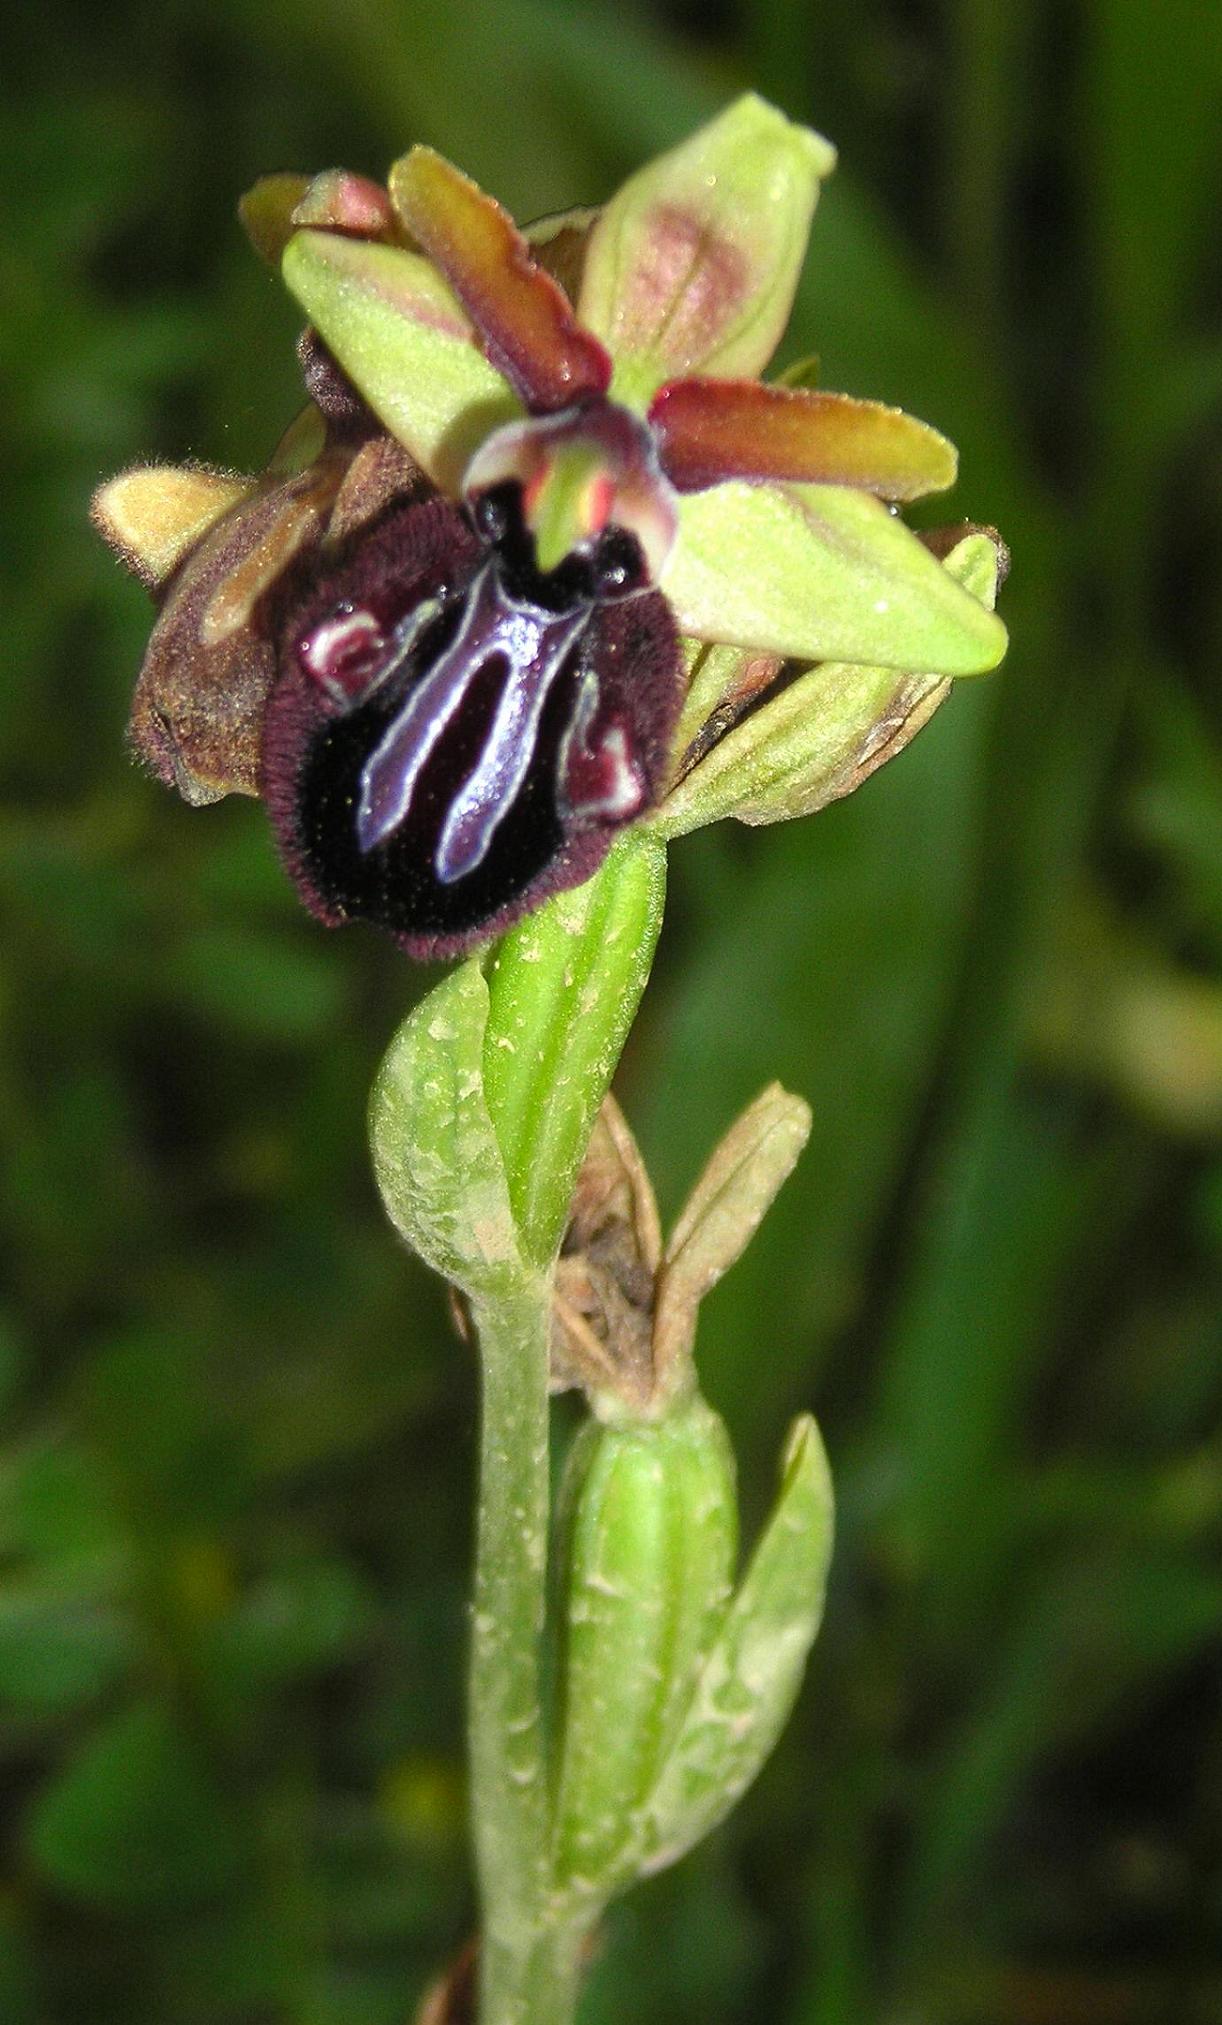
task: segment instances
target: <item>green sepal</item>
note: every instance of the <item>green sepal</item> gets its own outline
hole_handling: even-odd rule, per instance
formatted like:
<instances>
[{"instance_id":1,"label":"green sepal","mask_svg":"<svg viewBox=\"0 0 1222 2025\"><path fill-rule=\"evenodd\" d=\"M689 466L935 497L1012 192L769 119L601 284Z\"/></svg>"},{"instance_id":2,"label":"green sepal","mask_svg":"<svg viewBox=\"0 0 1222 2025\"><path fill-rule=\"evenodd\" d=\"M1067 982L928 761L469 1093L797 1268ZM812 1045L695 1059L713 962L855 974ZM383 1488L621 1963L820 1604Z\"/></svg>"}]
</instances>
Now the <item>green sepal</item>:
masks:
<instances>
[{"instance_id":1,"label":"green sepal","mask_svg":"<svg viewBox=\"0 0 1222 2025\"><path fill-rule=\"evenodd\" d=\"M285 282L356 387L387 428L441 489L456 493L471 453L492 429L521 415L521 407L505 382L478 350L468 321L447 284L426 259L400 248L306 229L292 237L281 260Z\"/></svg>"},{"instance_id":2,"label":"green sepal","mask_svg":"<svg viewBox=\"0 0 1222 2025\"><path fill-rule=\"evenodd\" d=\"M641 168L603 207L589 239L578 306L580 321L606 344L617 362L612 396L642 409L665 380L694 373L754 377L766 366L788 320L820 183L836 163L835 149L818 134L794 124L756 94L746 94L672 150Z\"/></svg>"},{"instance_id":3,"label":"green sepal","mask_svg":"<svg viewBox=\"0 0 1222 2025\"><path fill-rule=\"evenodd\" d=\"M959 585L911 530L878 499L855 488L791 484L751 484L736 480L685 495L680 502L678 536L660 582L684 634L804 661L851 661L956 676L985 672L1001 661L1008 640L1002 622Z\"/></svg>"},{"instance_id":4,"label":"green sepal","mask_svg":"<svg viewBox=\"0 0 1222 2025\"><path fill-rule=\"evenodd\" d=\"M483 1081L508 1180L509 1194L526 1252L540 1265L549 1262L563 1234L574 1184L599 1107L608 1087L647 980L661 924L665 891L665 851L657 839L636 830L618 839L598 873L583 886L558 895L505 936L488 962L490 1008L483 1054Z\"/></svg>"},{"instance_id":5,"label":"green sepal","mask_svg":"<svg viewBox=\"0 0 1222 2025\"><path fill-rule=\"evenodd\" d=\"M561 1500L559 1553L563 1644L559 1676L558 1770L554 1814L553 1869L556 1891L600 1902L632 1880L640 1861L645 1803L680 1728L698 1673L720 1626L730 1594L737 1541L734 1458L722 1420L695 1395L660 1422L588 1423L573 1446Z\"/></svg>"},{"instance_id":6,"label":"green sepal","mask_svg":"<svg viewBox=\"0 0 1222 2025\"><path fill-rule=\"evenodd\" d=\"M374 1171L384 1205L398 1231L423 1260L469 1296L495 1298L517 1290L533 1276L523 1259L512 1213L504 1167L484 1092L483 1063L489 992L477 960L471 959L457 968L420 1003L398 1031L376 1076L370 1101L370 1131Z\"/></svg>"},{"instance_id":7,"label":"green sepal","mask_svg":"<svg viewBox=\"0 0 1222 2025\"><path fill-rule=\"evenodd\" d=\"M833 1531L833 1492L826 1458L814 1419L805 1415L795 1423L785 1450L779 1498L702 1668L683 1724L646 1805L639 1875L651 1874L677 1860L724 1819L766 1762L791 1711L822 1616Z\"/></svg>"},{"instance_id":8,"label":"green sepal","mask_svg":"<svg viewBox=\"0 0 1222 2025\"><path fill-rule=\"evenodd\" d=\"M653 822L668 840L730 815L750 825L762 825L810 814L849 793L907 744L945 698L950 685L943 676L859 663L827 662L785 684L722 737L668 795ZM965 535L945 557L943 570L986 609L991 609L997 593L999 558L997 543L983 531ZM684 722L694 729L694 702L713 714L720 655L728 676L736 673L732 650L710 648L699 664Z\"/></svg>"}]
</instances>

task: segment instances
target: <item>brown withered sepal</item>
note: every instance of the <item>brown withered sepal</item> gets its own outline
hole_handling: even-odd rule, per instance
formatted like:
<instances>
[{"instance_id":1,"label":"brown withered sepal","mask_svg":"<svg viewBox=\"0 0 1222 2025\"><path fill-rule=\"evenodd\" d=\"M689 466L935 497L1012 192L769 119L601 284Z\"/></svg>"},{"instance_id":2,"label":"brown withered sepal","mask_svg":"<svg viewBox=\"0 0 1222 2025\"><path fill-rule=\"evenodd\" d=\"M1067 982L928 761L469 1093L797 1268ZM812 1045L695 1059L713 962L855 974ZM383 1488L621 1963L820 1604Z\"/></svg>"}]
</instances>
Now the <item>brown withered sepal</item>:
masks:
<instances>
[{"instance_id":1,"label":"brown withered sepal","mask_svg":"<svg viewBox=\"0 0 1222 2025\"><path fill-rule=\"evenodd\" d=\"M706 1163L664 1245L652 1186L632 1133L612 1096L604 1100L577 1183L554 1283L551 1352L553 1389L582 1386L594 1403L609 1402L633 1415L656 1417L694 1385L693 1353L699 1304L740 1255L798 1158L810 1130L810 1109L775 1083L767 1086L731 1125Z\"/></svg>"},{"instance_id":2,"label":"brown withered sepal","mask_svg":"<svg viewBox=\"0 0 1222 2025\"><path fill-rule=\"evenodd\" d=\"M229 793L260 794L263 721L267 699L276 671L277 620L305 576L397 501L411 497L426 484L401 446L383 433L370 433L355 411L330 428L324 450L307 468L288 476L266 476L252 496L232 509L189 554L159 592L161 607L138 680L130 723L131 743L153 772L195 806L214 801Z\"/></svg>"},{"instance_id":3,"label":"brown withered sepal","mask_svg":"<svg viewBox=\"0 0 1222 2025\"><path fill-rule=\"evenodd\" d=\"M553 1388L559 1390L582 1385L599 1385L643 1408L654 1391L653 1322L655 1279L663 1254L656 1199L638 1147L614 1098L607 1096L600 1111L577 1182L554 1282L552 1353Z\"/></svg>"}]
</instances>

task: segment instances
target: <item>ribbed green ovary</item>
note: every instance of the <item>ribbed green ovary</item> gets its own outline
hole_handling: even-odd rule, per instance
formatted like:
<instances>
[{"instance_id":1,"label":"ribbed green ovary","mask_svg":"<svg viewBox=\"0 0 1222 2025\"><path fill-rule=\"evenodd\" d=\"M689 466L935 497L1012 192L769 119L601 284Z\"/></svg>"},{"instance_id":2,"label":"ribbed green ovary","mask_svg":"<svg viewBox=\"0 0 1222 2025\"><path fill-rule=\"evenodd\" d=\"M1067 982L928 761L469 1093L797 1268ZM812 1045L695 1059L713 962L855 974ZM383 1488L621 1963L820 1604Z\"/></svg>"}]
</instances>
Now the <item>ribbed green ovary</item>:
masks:
<instances>
[{"instance_id":1,"label":"ribbed green ovary","mask_svg":"<svg viewBox=\"0 0 1222 2025\"><path fill-rule=\"evenodd\" d=\"M553 1856L555 1882L560 1891L602 1901L636 1875L642 1834L642 1809L691 1699L697 1675L726 1611L738 1548L734 1459L721 1418L697 1396L658 1424L588 1425L575 1444L562 1503L563 1641L560 1681L559 1767L556 1791Z\"/></svg>"}]
</instances>

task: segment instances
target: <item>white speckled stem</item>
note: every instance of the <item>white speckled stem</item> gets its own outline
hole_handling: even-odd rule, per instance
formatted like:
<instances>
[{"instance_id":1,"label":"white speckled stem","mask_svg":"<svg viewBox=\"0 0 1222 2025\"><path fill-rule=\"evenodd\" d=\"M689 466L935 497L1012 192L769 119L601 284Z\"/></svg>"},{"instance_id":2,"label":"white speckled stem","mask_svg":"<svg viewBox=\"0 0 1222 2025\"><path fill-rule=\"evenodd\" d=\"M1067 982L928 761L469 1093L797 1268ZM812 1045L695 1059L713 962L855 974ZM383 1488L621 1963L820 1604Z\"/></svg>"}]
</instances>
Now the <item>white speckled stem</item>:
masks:
<instances>
[{"instance_id":1,"label":"white speckled stem","mask_svg":"<svg viewBox=\"0 0 1222 2025\"><path fill-rule=\"evenodd\" d=\"M544 1619L548 1521L548 1289L544 1278L499 1303L476 1303L472 1312L482 1354L484 1381L470 1687L470 1720L473 1828L483 1910L479 2025L568 2025L574 2015L585 1924L562 1918L551 1900L549 1862L550 1809L540 1683L540 1643Z\"/></svg>"}]
</instances>

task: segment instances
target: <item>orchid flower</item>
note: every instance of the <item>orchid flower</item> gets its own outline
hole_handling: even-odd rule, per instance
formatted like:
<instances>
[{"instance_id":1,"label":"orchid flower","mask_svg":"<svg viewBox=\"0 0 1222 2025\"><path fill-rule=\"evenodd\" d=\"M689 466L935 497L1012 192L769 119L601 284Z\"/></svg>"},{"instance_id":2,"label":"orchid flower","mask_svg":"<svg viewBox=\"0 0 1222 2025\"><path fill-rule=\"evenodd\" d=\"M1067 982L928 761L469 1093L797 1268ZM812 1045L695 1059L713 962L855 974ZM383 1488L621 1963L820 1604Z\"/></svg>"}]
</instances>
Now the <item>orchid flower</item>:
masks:
<instances>
[{"instance_id":1,"label":"orchid flower","mask_svg":"<svg viewBox=\"0 0 1222 2025\"><path fill-rule=\"evenodd\" d=\"M302 352L312 404L261 481L202 471L136 471L111 482L96 503L101 529L166 594L133 713L134 740L156 769L198 801L235 787L263 794L290 874L323 920L372 919L417 956L454 955L491 938L548 895L589 878L624 825L651 820L668 836L724 813L769 822L845 793L924 722L952 679L994 667L1007 639L993 611L999 544L971 529L942 556L904 525L898 507L954 484L957 454L942 434L895 408L787 380L760 380L786 325L831 145L750 95L631 178L599 212L571 213L522 233L496 202L430 148L416 147L392 167L386 190L351 175L266 178L245 201L244 218L310 320Z\"/></svg>"}]
</instances>

